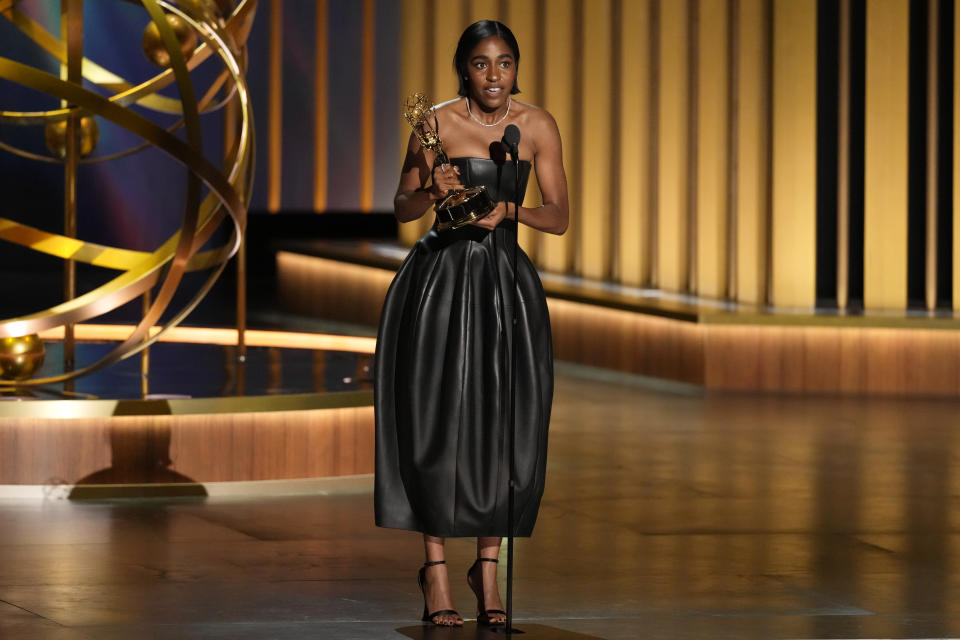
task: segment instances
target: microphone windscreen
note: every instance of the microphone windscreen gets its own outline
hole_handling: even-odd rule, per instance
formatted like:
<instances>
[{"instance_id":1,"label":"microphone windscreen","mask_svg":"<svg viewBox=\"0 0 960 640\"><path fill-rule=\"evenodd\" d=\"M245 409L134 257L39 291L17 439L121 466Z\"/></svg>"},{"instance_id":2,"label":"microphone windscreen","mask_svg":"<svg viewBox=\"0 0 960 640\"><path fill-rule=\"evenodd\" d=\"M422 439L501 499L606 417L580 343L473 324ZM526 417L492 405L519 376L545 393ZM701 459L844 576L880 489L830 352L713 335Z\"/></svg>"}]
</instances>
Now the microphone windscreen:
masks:
<instances>
[{"instance_id":1,"label":"microphone windscreen","mask_svg":"<svg viewBox=\"0 0 960 640\"><path fill-rule=\"evenodd\" d=\"M503 143L511 148L516 148L519 144L521 136L520 130L516 125L510 124L505 129L503 137Z\"/></svg>"}]
</instances>

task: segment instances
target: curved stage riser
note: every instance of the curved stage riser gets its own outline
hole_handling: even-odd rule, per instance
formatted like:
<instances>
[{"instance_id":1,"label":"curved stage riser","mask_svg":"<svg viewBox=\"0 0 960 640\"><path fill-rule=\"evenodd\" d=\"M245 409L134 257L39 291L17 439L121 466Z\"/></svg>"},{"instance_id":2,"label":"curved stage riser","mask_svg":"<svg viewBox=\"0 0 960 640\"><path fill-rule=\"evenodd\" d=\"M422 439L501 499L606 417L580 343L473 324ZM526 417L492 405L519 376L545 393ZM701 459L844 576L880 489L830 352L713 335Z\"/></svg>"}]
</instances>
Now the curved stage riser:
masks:
<instances>
[{"instance_id":1,"label":"curved stage riser","mask_svg":"<svg viewBox=\"0 0 960 640\"><path fill-rule=\"evenodd\" d=\"M952 317L917 317L904 315L836 316L765 312L726 312L709 305L648 303L632 308L614 295L604 304L578 301L560 286L555 296L548 282L547 290L555 358L566 361L692 384L710 390L960 397L960 322ZM282 251L277 254L278 292L282 307L296 313L376 327L381 305L393 274L388 265L377 267Z\"/></svg>"}]
</instances>

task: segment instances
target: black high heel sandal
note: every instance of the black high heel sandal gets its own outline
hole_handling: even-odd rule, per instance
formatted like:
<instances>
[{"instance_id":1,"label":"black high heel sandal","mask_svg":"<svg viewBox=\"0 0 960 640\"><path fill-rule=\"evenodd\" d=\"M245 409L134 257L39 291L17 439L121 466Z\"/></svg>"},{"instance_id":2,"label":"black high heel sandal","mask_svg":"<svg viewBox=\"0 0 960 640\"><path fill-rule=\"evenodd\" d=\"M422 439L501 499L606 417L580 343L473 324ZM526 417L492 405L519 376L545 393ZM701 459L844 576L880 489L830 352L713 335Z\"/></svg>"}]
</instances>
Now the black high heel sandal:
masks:
<instances>
[{"instance_id":1,"label":"black high heel sandal","mask_svg":"<svg viewBox=\"0 0 960 640\"><path fill-rule=\"evenodd\" d=\"M506 615L506 611L498 609L486 609L483 594L483 590L482 567L481 562L490 562L497 563L498 559L490 558L478 557L467 573L467 581L477 600L477 623L491 626L504 626L506 622L491 622L491 616L495 614ZM480 576L477 581L473 578L475 571L480 571Z\"/></svg>"},{"instance_id":2,"label":"black high heel sandal","mask_svg":"<svg viewBox=\"0 0 960 640\"><path fill-rule=\"evenodd\" d=\"M448 609L439 610L428 614L425 591L425 587L426 581L425 576L427 568L436 565L445 564L445 561L434 561L432 562L425 562L418 572L418 584L424 599L424 604L423 615L421 619L424 622L430 622L438 626L463 626L462 618L459 624L440 625L433 619L440 615L451 614L460 617L460 615L456 610Z\"/></svg>"}]
</instances>

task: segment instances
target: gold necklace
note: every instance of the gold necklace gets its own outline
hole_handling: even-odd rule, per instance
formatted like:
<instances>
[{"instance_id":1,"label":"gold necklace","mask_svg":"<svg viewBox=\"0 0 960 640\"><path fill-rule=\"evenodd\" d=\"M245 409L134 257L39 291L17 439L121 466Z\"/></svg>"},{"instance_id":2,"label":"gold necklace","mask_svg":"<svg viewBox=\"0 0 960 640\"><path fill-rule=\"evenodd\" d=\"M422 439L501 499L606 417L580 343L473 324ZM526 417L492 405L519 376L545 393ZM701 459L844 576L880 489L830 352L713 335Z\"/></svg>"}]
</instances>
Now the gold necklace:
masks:
<instances>
[{"instance_id":1,"label":"gold necklace","mask_svg":"<svg viewBox=\"0 0 960 640\"><path fill-rule=\"evenodd\" d=\"M487 127L493 127L497 126L503 122L509 114L512 101L510 96L508 94L507 108L505 114L500 119L493 123L488 124L481 121L473 115L470 106L470 100L468 96L466 99L466 104L469 117L482 126Z\"/></svg>"}]
</instances>

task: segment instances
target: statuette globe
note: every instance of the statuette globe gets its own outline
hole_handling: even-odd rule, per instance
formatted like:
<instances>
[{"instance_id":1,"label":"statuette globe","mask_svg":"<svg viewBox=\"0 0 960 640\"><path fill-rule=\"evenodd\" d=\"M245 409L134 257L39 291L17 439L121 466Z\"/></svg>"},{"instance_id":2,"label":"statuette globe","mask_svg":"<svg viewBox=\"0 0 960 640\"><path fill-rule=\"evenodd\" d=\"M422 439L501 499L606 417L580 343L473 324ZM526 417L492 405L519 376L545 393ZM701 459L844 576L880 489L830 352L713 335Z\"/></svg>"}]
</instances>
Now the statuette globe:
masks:
<instances>
[{"instance_id":1,"label":"statuette globe","mask_svg":"<svg viewBox=\"0 0 960 640\"><path fill-rule=\"evenodd\" d=\"M43 363L45 354L45 346L37 334L31 334L25 336L0 338L0 377L10 380L24 380L29 378L37 372Z\"/></svg>"}]
</instances>

